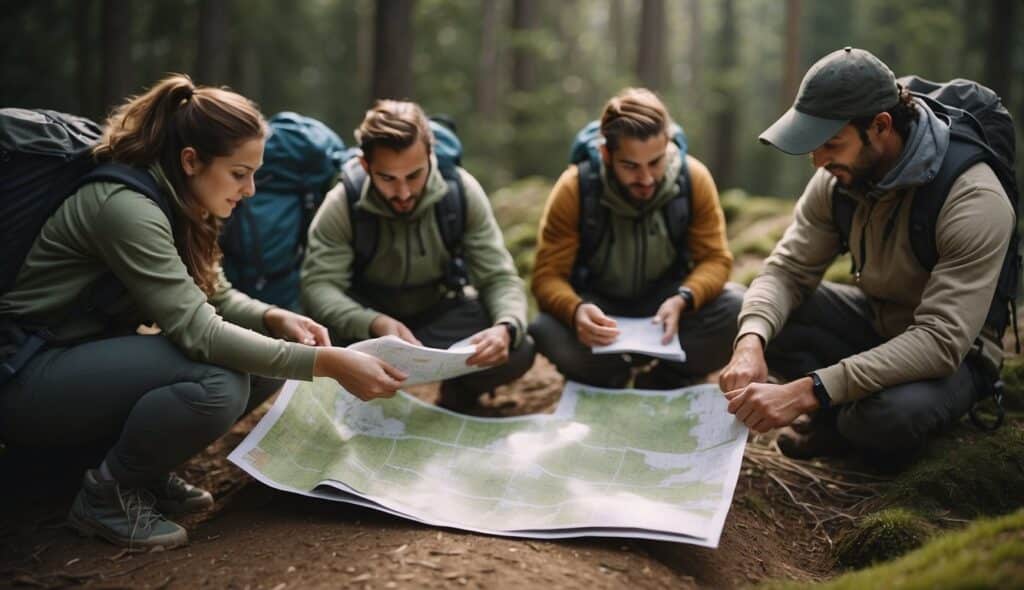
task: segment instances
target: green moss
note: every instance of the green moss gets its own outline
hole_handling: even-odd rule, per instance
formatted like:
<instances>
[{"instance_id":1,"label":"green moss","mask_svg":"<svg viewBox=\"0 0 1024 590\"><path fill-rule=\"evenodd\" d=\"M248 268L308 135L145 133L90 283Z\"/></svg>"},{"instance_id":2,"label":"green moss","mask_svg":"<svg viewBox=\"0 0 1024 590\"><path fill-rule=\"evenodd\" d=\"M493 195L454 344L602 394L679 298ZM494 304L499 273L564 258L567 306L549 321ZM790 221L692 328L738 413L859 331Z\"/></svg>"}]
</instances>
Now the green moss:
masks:
<instances>
[{"instance_id":1,"label":"green moss","mask_svg":"<svg viewBox=\"0 0 1024 590\"><path fill-rule=\"evenodd\" d=\"M761 587L780 589L814 588L826 590L860 590L866 588L886 588L898 590L911 590L931 588L961 589L976 588L1020 588L1024 579L1024 508L1012 514L994 519L981 520L958 532L936 537L922 547L894 561L864 570L847 574L820 585L785 582L772 582Z\"/></svg>"},{"instance_id":2,"label":"green moss","mask_svg":"<svg viewBox=\"0 0 1024 590\"><path fill-rule=\"evenodd\" d=\"M1004 361L1004 365L1002 369L1002 378L1005 388L1003 405L1007 410L1018 411L1024 411L1024 357L1017 356L1008 358Z\"/></svg>"},{"instance_id":3,"label":"green moss","mask_svg":"<svg viewBox=\"0 0 1024 590\"><path fill-rule=\"evenodd\" d=\"M909 470L898 477L883 495L883 503L888 506L904 506L923 511L946 511L966 517L1003 514L1024 505L1024 432L1014 425L1006 425L993 433L972 433L962 436L949 436L936 440L929 448L926 456Z\"/></svg>"},{"instance_id":4,"label":"green moss","mask_svg":"<svg viewBox=\"0 0 1024 590\"><path fill-rule=\"evenodd\" d=\"M860 568L880 562L891 560L919 547L933 534L934 528L927 520L912 511L901 508L890 508L867 516L857 523L856 527L846 533L840 538L836 548L837 560L841 566L852 568Z\"/></svg>"}]
</instances>

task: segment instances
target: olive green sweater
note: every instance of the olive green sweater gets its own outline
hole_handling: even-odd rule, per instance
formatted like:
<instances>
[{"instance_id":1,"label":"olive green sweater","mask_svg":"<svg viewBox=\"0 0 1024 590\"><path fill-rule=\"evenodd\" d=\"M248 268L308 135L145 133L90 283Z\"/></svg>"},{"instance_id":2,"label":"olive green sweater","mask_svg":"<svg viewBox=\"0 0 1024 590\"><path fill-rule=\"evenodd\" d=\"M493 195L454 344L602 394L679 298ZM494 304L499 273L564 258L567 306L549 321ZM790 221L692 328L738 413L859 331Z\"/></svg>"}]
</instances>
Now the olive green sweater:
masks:
<instances>
[{"instance_id":1,"label":"olive green sweater","mask_svg":"<svg viewBox=\"0 0 1024 590\"><path fill-rule=\"evenodd\" d=\"M315 348L264 336L263 314L271 307L232 289L221 272L219 287L213 297L207 297L191 278L175 246L170 222L154 201L122 185L113 183L88 184L66 200L44 225L28 255L13 288L0 299L0 315L49 326L58 343L87 340L132 333L141 322L154 321L161 329L163 334L193 360L271 377L312 379ZM83 309L81 293L110 271L124 284L128 293L103 313ZM179 208L180 202L158 166L150 170Z\"/></svg>"},{"instance_id":2,"label":"olive green sweater","mask_svg":"<svg viewBox=\"0 0 1024 590\"><path fill-rule=\"evenodd\" d=\"M445 297L444 272L450 258L435 219L433 207L446 194L448 187L432 156L430 174L422 196L414 209L407 215L396 215L366 179L356 206L377 216L379 225L378 248L364 270L363 281L380 287L379 292L361 293L363 302L372 297L372 307L365 306L353 297L353 231L344 186L341 182L327 195L309 229L308 248L302 270L302 306L310 315L346 339L358 340L370 337L369 324L383 312L401 321L431 308ZM517 341L525 333L527 304L523 281L519 278L485 193L474 177L460 168L466 203L463 249L470 281L495 323L509 322L517 328Z\"/></svg>"}]
</instances>

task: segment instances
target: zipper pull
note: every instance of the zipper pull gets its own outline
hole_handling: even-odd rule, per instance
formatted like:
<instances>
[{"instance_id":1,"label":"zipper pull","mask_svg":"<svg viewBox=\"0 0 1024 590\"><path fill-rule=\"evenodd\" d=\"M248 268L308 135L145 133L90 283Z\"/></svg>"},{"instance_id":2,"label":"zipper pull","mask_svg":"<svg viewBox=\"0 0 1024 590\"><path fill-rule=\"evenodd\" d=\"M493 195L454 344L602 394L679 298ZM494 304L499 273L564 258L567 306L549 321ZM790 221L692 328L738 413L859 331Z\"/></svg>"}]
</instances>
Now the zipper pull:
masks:
<instances>
[{"instance_id":1,"label":"zipper pull","mask_svg":"<svg viewBox=\"0 0 1024 590\"><path fill-rule=\"evenodd\" d=\"M853 277L856 284L860 284L861 280L861 272L858 270L853 273Z\"/></svg>"}]
</instances>

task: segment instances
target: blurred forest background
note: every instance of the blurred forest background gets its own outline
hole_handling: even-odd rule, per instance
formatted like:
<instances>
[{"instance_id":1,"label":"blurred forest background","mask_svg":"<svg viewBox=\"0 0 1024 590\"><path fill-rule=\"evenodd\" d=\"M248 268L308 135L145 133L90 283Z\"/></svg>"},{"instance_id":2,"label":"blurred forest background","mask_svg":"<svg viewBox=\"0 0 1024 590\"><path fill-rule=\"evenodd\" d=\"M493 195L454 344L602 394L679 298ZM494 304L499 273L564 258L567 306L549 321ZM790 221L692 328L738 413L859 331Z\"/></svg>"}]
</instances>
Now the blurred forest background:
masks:
<instances>
[{"instance_id":1,"label":"blurred forest background","mask_svg":"<svg viewBox=\"0 0 1024 590\"><path fill-rule=\"evenodd\" d=\"M374 97L407 97L421 102L429 113L445 113L455 118L467 150L466 165L490 191L531 175L553 180L564 168L571 136L587 121L597 117L605 100L625 85L643 85L658 91L690 137L691 153L708 163L721 189L740 188L752 194L796 196L810 173L809 162L760 146L755 137L790 105L804 71L821 56L846 44L866 48L887 62L899 76L912 72L937 81L968 76L997 90L1019 122L1024 120L1024 44L1016 39L1024 20L1024 5L1015 0L860 0L855 2L790 0L342 0L288 2L269 0L166 0L143 2L120 0L3 0L0 4L1 106L48 107L100 118L126 95L137 93L167 72L187 72L199 83L230 86L258 102L267 115L287 109L322 119L346 140Z\"/></svg>"}]
</instances>

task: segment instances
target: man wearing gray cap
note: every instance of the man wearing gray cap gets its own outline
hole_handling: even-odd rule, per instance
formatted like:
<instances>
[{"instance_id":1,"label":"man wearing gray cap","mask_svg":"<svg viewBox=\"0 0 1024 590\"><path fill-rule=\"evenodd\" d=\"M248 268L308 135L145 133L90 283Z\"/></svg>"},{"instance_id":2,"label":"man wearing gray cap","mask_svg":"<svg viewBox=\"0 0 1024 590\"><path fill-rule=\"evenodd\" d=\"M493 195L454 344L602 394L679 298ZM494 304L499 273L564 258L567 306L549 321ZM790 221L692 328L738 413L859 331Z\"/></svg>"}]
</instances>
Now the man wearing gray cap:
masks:
<instances>
[{"instance_id":1,"label":"man wearing gray cap","mask_svg":"<svg viewBox=\"0 0 1024 590\"><path fill-rule=\"evenodd\" d=\"M1002 359L1000 336L985 323L1014 230L1015 212L993 168L984 162L973 163L953 177L951 125L925 102L899 85L890 69L870 52L847 47L823 57L805 74L794 106L759 137L761 141L791 155L809 153L816 170L796 205L794 219L745 295L732 359L719 379L729 403L729 410L753 430L761 432L780 427L779 447L788 455L800 458L839 453L854 447L875 458L908 459L923 447L928 435L957 421L990 388ZM911 208L915 193L923 194L945 174L950 178L933 228L937 262L929 269L922 265L911 243ZM820 282L826 269L846 247L851 253L855 286ZM768 366L790 382L767 384ZM845 232L839 206L844 198L850 203Z\"/></svg>"}]
</instances>

